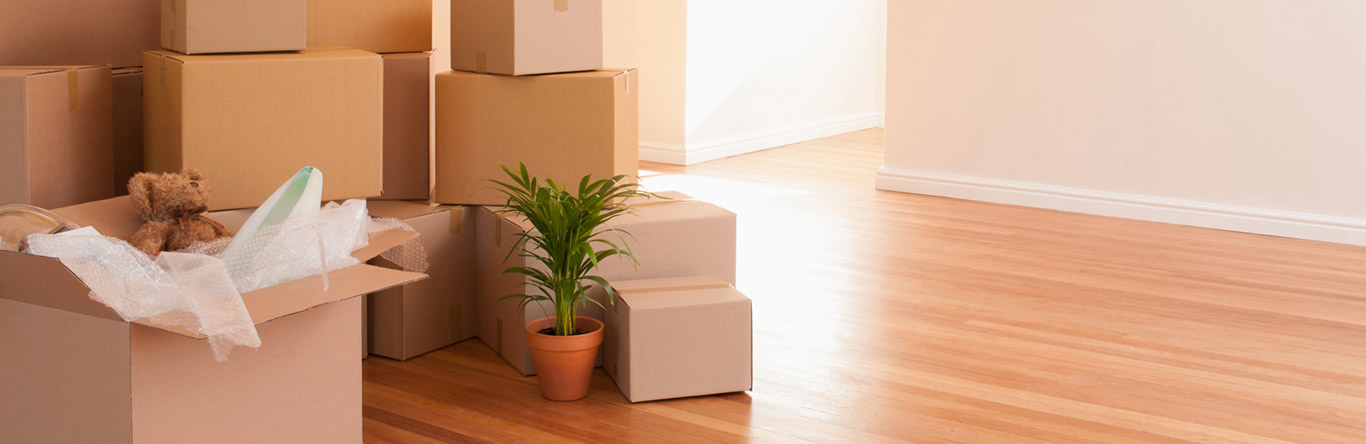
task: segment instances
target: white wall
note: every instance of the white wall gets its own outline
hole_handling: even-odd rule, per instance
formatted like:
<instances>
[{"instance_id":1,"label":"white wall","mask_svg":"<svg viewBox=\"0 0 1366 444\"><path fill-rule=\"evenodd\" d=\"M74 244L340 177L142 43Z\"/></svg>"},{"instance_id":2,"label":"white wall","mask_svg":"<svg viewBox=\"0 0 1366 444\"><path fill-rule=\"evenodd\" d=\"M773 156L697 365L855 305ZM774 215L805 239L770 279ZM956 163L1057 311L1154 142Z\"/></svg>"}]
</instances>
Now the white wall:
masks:
<instances>
[{"instance_id":1,"label":"white wall","mask_svg":"<svg viewBox=\"0 0 1366 444\"><path fill-rule=\"evenodd\" d=\"M1366 80L1366 2L1338 0L1153 0L1139 1L1039 0L1009 3L992 0L892 0L888 20L886 167L879 171L879 188L1035 206L1366 245Z\"/></svg>"},{"instance_id":2,"label":"white wall","mask_svg":"<svg viewBox=\"0 0 1366 444\"><path fill-rule=\"evenodd\" d=\"M875 126L881 111L878 106L878 68L881 56L881 0L689 0L688 11L686 135L688 163L722 157Z\"/></svg>"},{"instance_id":3,"label":"white wall","mask_svg":"<svg viewBox=\"0 0 1366 444\"><path fill-rule=\"evenodd\" d=\"M885 39L885 0L604 0L604 55L607 65L641 68L641 159L679 164L691 164L874 126L880 123L883 43Z\"/></svg>"}]
</instances>

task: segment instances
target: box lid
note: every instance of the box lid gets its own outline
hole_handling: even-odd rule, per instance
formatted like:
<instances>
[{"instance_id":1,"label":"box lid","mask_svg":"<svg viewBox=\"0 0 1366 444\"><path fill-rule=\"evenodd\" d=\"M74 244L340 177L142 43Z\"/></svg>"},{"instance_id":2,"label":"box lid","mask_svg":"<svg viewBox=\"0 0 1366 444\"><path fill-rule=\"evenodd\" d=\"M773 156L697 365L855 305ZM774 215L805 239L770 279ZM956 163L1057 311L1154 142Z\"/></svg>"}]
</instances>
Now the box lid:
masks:
<instances>
[{"instance_id":1,"label":"box lid","mask_svg":"<svg viewBox=\"0 0 1366 444\"><path fill-rule=\"evenodd\" d=\"M613 282L611 287L619 293L617 300L625 304L633 310L646 310L654 308L699 305L744 301L746 297L721 278L712 276L688 276L683 277L621 281Z\"/></svg>"},{"instance_id":2,"label":"box lid","mask_svg":"<svg viewBox=\"0 0 1366 444\"><path fill-rule=\"evenodd\" d=\"M352 253L363 263L328 273L328 288L324 291L322 276L312 276L242 294L243 301L256 326L318 306L424 279L424 274L382 268L363 264L388 249L418 236L415 232L394 230L372 238L368 246ZM121 319L114 311L89 297L89 288L57 259L11 252L0 252L0 269L13 276L24 276L20 279L10 278L0 288L0 298L115 320ZM127 239L142 225L128 195L52 210L80 225L93 227L105 235ZM132 322L202 340L207 336L193 333L178 325L164 325L141 319Z\"/></svg>"}]
</instances>

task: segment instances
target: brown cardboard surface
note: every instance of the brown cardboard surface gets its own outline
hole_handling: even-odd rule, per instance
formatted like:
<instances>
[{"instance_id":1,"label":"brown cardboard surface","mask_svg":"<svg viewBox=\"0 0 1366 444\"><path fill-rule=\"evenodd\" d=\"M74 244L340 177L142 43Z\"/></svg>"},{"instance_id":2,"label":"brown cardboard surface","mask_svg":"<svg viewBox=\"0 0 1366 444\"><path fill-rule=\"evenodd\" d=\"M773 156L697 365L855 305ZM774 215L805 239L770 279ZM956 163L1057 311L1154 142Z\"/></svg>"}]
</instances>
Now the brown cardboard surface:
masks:
<instances>
[{"instance_id":1,"label":"brown cardboard surface","mask_svg":"<svg viewBox=\"0 0 1366 444\"><path fill-rule=\"evenodd\" d=\"M112 118L114 177L115 195L127 195L127 183L132 176L143 169L143 139L142 72L141 68L119 68L112 71Z\"/></svg>"},{"instance_id":2,"label":"brown cardboard surface","mask_svg":"<svg viewBox=\"0 0 1366 444\"><path fill-rule=\"evenodd\" d=\"M0 203L24 203L50 209L113 196L111 91L110 68L102 66L0 67L0 124L0 161Z\"/></svg>"},{"instance_id":3,"label":"brown cardboard surface","mask_svg":"<svg viewBox=\"0 0 1366 444\"><path fill-rule=\"evenodd\" d=\"M308 0L308 46L343 46L381 53L418 52L433 50L433 7L432 0Z\"/></svg>"},{"instance_id":4,"label":"brown cardboard surface","mask_svg":"<svg viewBox=\"0 0 1366 444\"><path fill-rule=\"evenodd\" d=\"M398 201L373 201L370 208L372 217L398 217L413 226L422 235L417 239L427 254L429 279L371 294L369 300L369 353L396 359L405 360L475 336L474 281L474 207L433 206L422 202ZM396 264L378 257L371 263L382 267L399 268Z\"/></svg>"},{"instance_id":5,"label":"brown cardboard surface","mask_svg":"<svg viewBox=\"0 0 1366 444\"><path fill-rule=\"evenodd\" d=\"M176 327L122 321L106 307L89 299L89 290L56 259L0 251L0 267L11 277L0 283L0 352L8 356L0 362L0 427L4 441L14 437L20 442L319 442L361 442L360 365L354 354L359 345L360 295L423 278L421 274L360 265L329 273L330 287L324 291L319 277L305 278L242 295L263 343L259 349L236 348L227 362L217 363L203 341ZM105 234L128 234L135 230L139 219L126 196L55 210L81 225L92 225ZM376 251L411 238L410 234L373 238Z\"/></svg>"},{"instance_id":6,"label":"brown cardboard surface","mask_svg":"<svg viewBox=\"0 0 1366 444\"><path fill-rule=\"evenodd\" d=\"M451 0L451 66L455 70L513 75L556 73L601 69L603 61L602 20L602 0L511 0L505 1Z\"/></svg>"},{"instance_id":7,"label":"brown cardboard surface","mask_svg":"<svg viewBox=\"0 0 1366 444\"><path fill-rule=\"evenodd\" d=\"M160 42L162 47L186 54L285 51L304 50L307 44L307 0L161 0Z\"/></svg>"},{"instance_id":8,"label":"brown cardboard surface","mask_svg":"<svg viewBox=\"0 0 1366 444\"><path fill-rule=\"evenodd\" d=\"M132 443L131 414L128 408L132 392L129 362L129 325L121 320L106 319L0 298L0 364L0 424L0 443L76 443L89 442Z\"/></svg>"},{"instance_id":9,"label":"brown cardboard surface","mask_svg":"<svg viewBox=\"0 0 1366 444\"><path fill-rule=\"evenodd\" d=\"M708 203L689 199L686 195L673 193L674 200L634 201L635 212L617 219L612 226L631 233L630 247L640 263L638 267L627 261L608 258L595 273L611 282L693 275L712 275L730 284L735 281L736 218L734 213ZM536 373L522 331L522 324L547 315L534 305L519 314L514 303L499 303L498 298L508 294L528 292L530 288L522 276L501 273L508 267L530 265L525 259L514 256L504 262L518 233L532 228L525 220L492 213L493 208L483 208L476 217L476 263L477 287L475 307L479 316L479 336L515 368L527 375ZM592 303L579 309L579 315L602 319L603 311ZM593 289L589 296L604 301L602 291Z\"/></svg>"},{"instance_id":10,"label":"brown cardboard surface","mask_svg":"<svg viewBox=\"0 0 1366 444\"><path fill-rule=\"evenodd\" d=\"M437 75L436 180L434 200L443 203L475 205L498 205L505 202L487 180L507 178L499 164L515 168L519 162L525 162L531 172L540 178L576 184L583 175L591 174L596 178L638 174L638 133L637 123L638 73L634 70L603 70L578 73L523 77L513 77L452 71Z\"/></svg>"},{"instance_id":11,"label":"brown cardboard surface","mask_svg":"<svg viewBox=\"0 0 1366 444\"><path fill-rule=\"evenodd\" d=\"M87 65L108 64L114 67L129 67L142 66L141 51L159 48L158 32L160 17L159 0L44 0L40 1L6 1L0 13L0 27L5 37L0 39L0 65Z\"/></svg>"},{"instance_id":12,"label":"brown cardboard surface","mask_svg":"<svg viewBox=\"0 0 1366 444\"><path fill-rule=\"evenodd\" d=\"M618 299L605 314L604 347L604 366L628 400L635 402L750 390L752 386L752 302L720 278L708 276L616 282L612 285L618 293Z\"/></svg>"},{"instance_id":13,"label":"brown cardboard surface","mask_svg":"<svg viewBox=\"0 0 1366 444\"><path fill-rule=\"evenodd\" d=\"M148 171L177 171L185 167L199 168L214 186L210 210L256 207L278 187L304 166L313 166L324 172L323 200L378 196L381 192L383 171L383 62L377 54L345 48L314 48L304 52L189 56L163 51L145 52L144 107L145 166Z\"/></svg>"},{"instance_id":14,"label":"brown cardboard surface","mask_svg":"<svg viewBox=\"0 0 1366 444\"><path fill-rule=\"evenodd\" d=\"M430 155L434 145L431 135L431 96L430 85L433 73L431 53L401 53L397 54L382 54L384 62L384 170L382 199L401 200L425 200L429 198L432 185L430 171Z\"/></svg>"},{"instance_id":15,"label":"brown cardboard surface","mask_svg":"<svg viewBox=\"0 0 1366 444\"><path fill-rule=\"evenodd\" d=\"M360 299L355 297L335 304L329 304L257 327L263 344L258 350L236 349L226 362L217 363L202 342L134 324L131 331L132 384L135 390L132 403L134 442L231 443L359 443L361 438L361 363L355 357L359 339Z\"/></svg>"}]
</instances>

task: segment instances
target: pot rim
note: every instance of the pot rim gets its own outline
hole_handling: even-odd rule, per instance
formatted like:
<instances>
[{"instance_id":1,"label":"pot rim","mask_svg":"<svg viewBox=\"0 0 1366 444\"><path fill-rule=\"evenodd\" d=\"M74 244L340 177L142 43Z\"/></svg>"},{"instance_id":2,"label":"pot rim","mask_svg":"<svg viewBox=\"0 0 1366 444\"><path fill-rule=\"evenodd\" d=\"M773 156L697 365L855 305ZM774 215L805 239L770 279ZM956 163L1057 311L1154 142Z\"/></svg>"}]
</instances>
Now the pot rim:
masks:
<instances>
[{"instance_id":1,"label":"pot rim","mask_svg":"<svg viewBox=\"0 0 1366 444\"><path fill-rule=\"evenodd\" d=\"M524 328L529 335L534 335L549 338L570 338L590 336L605 330L605 324L601 321L590 317L582 316L575 316L576 325L585 330L585 334L568 336L546 335L537 332L541 329L552 326L556 317L551 316L535 319L524 324ZM544 324L533 329L532 324L541 324ZM592 329L582 328L586 326L592 326ZM586 320L588 325L584 325Z\"/></svg>"}]
</instances>

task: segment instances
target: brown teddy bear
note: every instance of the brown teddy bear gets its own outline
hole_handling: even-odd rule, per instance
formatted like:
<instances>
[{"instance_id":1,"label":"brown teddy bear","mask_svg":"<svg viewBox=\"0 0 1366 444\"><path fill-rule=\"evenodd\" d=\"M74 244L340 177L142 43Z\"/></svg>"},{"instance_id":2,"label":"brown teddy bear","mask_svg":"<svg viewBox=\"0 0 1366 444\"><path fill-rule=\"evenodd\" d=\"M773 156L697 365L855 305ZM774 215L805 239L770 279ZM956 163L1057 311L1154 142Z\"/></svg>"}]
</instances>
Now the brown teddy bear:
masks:
<instances>
[{"instance_id":1,"label":"brown teddy bear","mask_svg":"<svg viewBox=\"0 0 1366 444\"><path fill-rule=\"evenodd\" d=\"M174 251L186 248L197 242L206 242L232 235L222 224L204 215L211 189L198 170L191 168L177 173L139 173L130 179L128 188L132 202L145 221L144 225L134 234L130 244L153 257L164 251Z\"/></svg>"}]
</instances>

